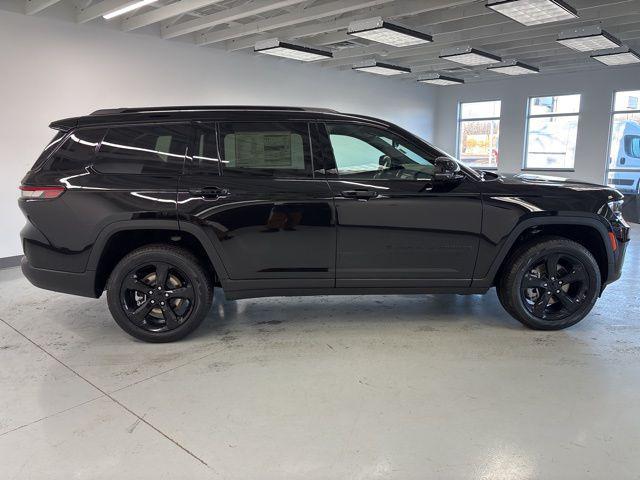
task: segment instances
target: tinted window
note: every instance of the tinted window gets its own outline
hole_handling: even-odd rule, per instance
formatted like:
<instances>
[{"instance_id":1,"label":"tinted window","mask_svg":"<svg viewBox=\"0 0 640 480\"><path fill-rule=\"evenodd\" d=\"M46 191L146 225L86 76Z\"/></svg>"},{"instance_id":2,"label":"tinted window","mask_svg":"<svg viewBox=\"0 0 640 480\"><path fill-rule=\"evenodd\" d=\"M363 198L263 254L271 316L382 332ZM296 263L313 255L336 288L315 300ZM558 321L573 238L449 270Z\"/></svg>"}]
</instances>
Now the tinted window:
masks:
<instances>
[{"instance_id":1,"label":"tinted window","mask_svg":"<svg viewBox=\"0 0 640 480\"><path fill-rule=\"evenodd\" d=\"M104 135L105 129L87 129L85 130L78 130L72 133L52 156L49 165L49 170L60 171L68 171L82 169L91 164L95 153L96 148Z\"/></svg>"},{"instance_id":2,"label":"tinted window","mask_svg":"<svg viewBox=\"0 0 640 480\"><path fill-rule=\"evenodd\" d=\"M349 124L326 124L327 129L338 173L342 177L348 177L374 179L418 179L423 180L432 176L434 172L432 161L436 156L423 151L391 132L369 126Z\"/></svg>"},{"instance_id":3,"label":"tinted window","mask_svg":"<svg viewBox=\"0 0 640 480\"><path fill-rule=\"evenodd\" d=\"M187 125L168 125L146 125L110 128L101 144L95 163L95 169L103 173L150 174L168 174L181 172L192 128Z\"/></svg>"},{"instance_id":4,"label":"tinted window","mask_svg":"<svg viewBox=\"0 0 640 480\"><path fill-rule=\"evenodd\" d=\"M627 135L625 138L625 148L627 155L636 158L640 158L640 136Z\"/></svg>"},{"instance_id":5,"label":"tinted window","mask_svg":"<svg viewBox=\"0 0 640 480\"><path fill-rule=\"evenodd\" d=\"M220 164L217 146L216 134L214 125L205 125L203 124L198 126L196 134L195 146L195 150L191 156L192 160L193 169L198 170L205 170L209 173L219 173L219 166Z\"/></svg>"},{"instance_id":6,"label":"tinted window","mask_svg":"<svg viewBox=\"0 0 640 480\"><path fill-rule=\"evenodd\" d=\"M223 171L225 175L242 174L250 174L280 176L311 176L311 158L308 128L306 123L285 122L253 123L238 123L220 123L221 153L223 157Z\"/></svg>"}]
</instances>

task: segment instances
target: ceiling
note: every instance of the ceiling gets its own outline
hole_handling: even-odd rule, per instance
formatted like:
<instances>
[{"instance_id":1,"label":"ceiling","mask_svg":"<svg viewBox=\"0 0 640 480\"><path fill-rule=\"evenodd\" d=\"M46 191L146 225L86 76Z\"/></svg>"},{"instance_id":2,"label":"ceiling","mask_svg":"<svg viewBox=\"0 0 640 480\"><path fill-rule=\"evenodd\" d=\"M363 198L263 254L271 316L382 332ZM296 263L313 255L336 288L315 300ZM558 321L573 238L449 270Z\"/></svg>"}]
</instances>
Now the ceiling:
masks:
<instances>
[{"instance_id":1,"label":"ceiling","mask_svg":"<svg viewBox=\"0 0 640 480\"><path fill-rule=\"evenodd\" d=\"M319 46L333 50L333 58L318 61L326 67L348 69L355 63L371 58L411 68L413 72L393 78L414 79L428 72L437 72L471 81L479 81L505 77L482 67L465 67L437 57L443 48L468 45L510 59L515 59L540 68L542 74L607 68L584 53L572 50L555 42L558 33L569 28L599 25L632 48L640 48L640 0L565 0L578 11L579 17L572 20L527 27L486 7L483 0L177 0L161 0L110 20L126 32L141 29L154 29L166 41L185 40L193 42L195 48L215 48L230 51L244 51L252 55L255 42L274 37L311 46ZM346 34L350 21L378 16L433 35L433 43L399 48L373 42ZM24 0L26 15L46 15L48 10L66 5L73 13L73 21L98 25L107 22L102 16L119 8L132 4L134 0Z\"/></svg>"}]
</instances>

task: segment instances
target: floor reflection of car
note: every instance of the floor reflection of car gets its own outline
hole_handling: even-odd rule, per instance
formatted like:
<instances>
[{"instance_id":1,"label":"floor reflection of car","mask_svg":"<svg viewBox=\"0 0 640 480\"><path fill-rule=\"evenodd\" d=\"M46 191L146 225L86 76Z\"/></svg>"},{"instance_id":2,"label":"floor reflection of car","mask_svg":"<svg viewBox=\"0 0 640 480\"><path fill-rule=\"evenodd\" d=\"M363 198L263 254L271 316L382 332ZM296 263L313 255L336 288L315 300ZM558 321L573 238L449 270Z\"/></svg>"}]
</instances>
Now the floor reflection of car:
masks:
<instances>
[{"instance_id":1,"label":"floor reflection of car","mask_svg":"<svg viewBox=\"0 0 640 480\"><path fill-rule=\"evenodd\" d=\"M609 183L614 186L623 193L632 194L636 194L640 193L640 125L637 121L629 120L615 125L612 134L612 141L609 166L610 170L609 175Z\"/></svg>"}]
</instances>

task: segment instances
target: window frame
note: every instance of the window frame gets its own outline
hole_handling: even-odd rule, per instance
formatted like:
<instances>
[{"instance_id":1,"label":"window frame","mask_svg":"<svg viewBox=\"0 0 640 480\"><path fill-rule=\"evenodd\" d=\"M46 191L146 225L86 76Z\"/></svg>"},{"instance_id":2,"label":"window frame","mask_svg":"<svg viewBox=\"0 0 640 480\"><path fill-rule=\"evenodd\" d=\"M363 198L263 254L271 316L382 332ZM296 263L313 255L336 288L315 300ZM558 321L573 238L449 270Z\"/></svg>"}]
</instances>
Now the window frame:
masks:
<instances>
[{"instance_id":1,"label":"window frame","mask_svg":"<svg viewBox=\"0 0 640 480\"><path fill-rule=\"evenodd\" d=\"M94 163L91 164L92 171L100 175L139 175L162 176L178 176L186 174L187 159L190 158L191 151L193 147L195 128L193 121L187 120L186 121L142 122L122 122L100 125L100 127L105 128L105 133L99 143L96 147L93 158L95 163L95 158L99 155L102 145L110 130L118 128L132 128L145 126L181 125L190 128L191 132L186 141L187 147L180 168L174 172L140 173L132 173L104 172L96 168Z\"/></svg>"},{"instance_id":2,"label":"window frame","mask_svg":"<svg viewBox=\"0 0 640 480\"><path fill-rule=\"evenodd\" d=\"M456 122L457 129L456 130L456 158L461 163L473 169L480 169L490 171L497 171L499 167L499 159L496 159L496 166L490 166L486 167L479 165L469 165L460 158L461 125L463 121L499 121L498 125L500 129L502 110L502 99L498 98L491 98L487 99L468 101L458 101L457 109ZM500 115L497 117L481 117L469 119L462 119L461 116L463 104L478 103L483 103L486 102L500 102ZM500 132L498 135L498 146L500 142L499 138L500 136Z\"/></svg>"},{"instance_id":3,"label":"window frame","mask_svg":"<svg viewBox=\"0 0 640 480\"><path fill-rule=\"evenodd\" d=\"M305 169L305 175L297 175L288 173L285 175L250 175L248 171L246 175L235 175L227 174L226 177L247 178L280 179L304 179L309 180L316 179L316 168L315 149L314 145L318 142L317 137L312 132L312 125L315 121L304 119L298 119L276 118L274 119L221 119L215 120L216 139L219 162L219 175L224 178L225 174L223 151L223 144L221 124L234 124L245 123L249 124L266 123L281 123L279 124L296 123L305 124L309 149L310 173ZM279 169L273 169L275 173ZM200 123L207 123L205 120ZM242 169L249 171L252 169Z\"/></svg>"},{"instance_id":4,"label":"window frame","mask_svg":"<svg viewBox=\"0 0 640 480\"><path fill-rule=\"evenodd\" d=\"M606 162L605 169L604 184L609 186L609 176L610 172L640 172L640 168L631 168L623 169L617 168L611 169L610 165L612 141L614 121L615 114L628 113L636 113L640 114L640 102L637 109L631 110L615 110L616 97L618 93L636 91L640 91L640 90L628 90L624 89L622 90L616 90L613 92L610 113L609 129L607 151L605 162Z\"/></svg>"},{"instance_id":5,"label":"window frame","mask_svg":"<svg viewBox=\"0 0 640 480\"><path fill-rule=\"evenodd\" d=\"M560 117L577 116L578 120L576 128L576 153L578 144L578 133L580 126L580 116L582 112L582 93L577 92L573 93L557 93L537 95L528 96L526 102L524 141L523 155L521 169L522 171L555 172L575 172L575 159L573 168L547 168L527 167L529 136L529 124L531 118L539 118ZM530 111L531 109L531 100L535 98L569 96L573 95L580 95L580 102L578 111L573 113L564 113L546 114L532 115Z\"/></svg>"},{"instance_id":6,"label":"window frame","mask_svg":"<svg viewBox=\"0 0 640 480\"><path fill-rule=\"evenodd\" d=\"M320 134L321 140L324 145L323 151L326 152L324 160L324 168L327 178L334 179L344 179L348 181L349 177L341 177L337 164L327 125L332 124L351 125L355 125L373 128L393 134L418 150L425 150L425 148L413 139L408 138L400 133L390 129L384 125L377 124L364 121L350 120L322 120L317 123ZM399 179L388 178L379 180L383 181L415 181L417 180ZM428 179L421 179L418 181L429 182L433 182L433 178ZM438 152L435 147L429 146L434 152ZM356 176L351 178L357 180ZM374 179L366 179L372 181Z\"/></svg>"}]
</instances>

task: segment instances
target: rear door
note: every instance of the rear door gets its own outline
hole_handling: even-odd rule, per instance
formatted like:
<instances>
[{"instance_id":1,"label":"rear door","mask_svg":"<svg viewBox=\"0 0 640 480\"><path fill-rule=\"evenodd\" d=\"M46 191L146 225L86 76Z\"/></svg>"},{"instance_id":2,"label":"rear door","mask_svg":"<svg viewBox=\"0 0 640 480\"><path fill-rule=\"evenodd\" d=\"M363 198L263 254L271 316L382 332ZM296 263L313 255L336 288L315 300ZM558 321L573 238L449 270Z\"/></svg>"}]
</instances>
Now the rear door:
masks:
<instances>
[{"instance_id":1,"label":"rear door","mask_svg":"<svg viewBox=\"0 0 640 480\"><path fill-rule=\"evenodd\" d=\"M337 242L336 287L441 287L470 285L476 259L481 231L482 203L475 181L468 178L455 183L435 182L433 161L441 153L417 145L410 140L380 127L366 124L327 122L320 133L329 159L328 179L335 198L338 237Z\"/></svg>"},{"instance_id":2,"label":"rear door","mask_svg":"<svg viewBox=\"0 0 640 480\"><path fill-rule=\"evenodd\" d=\"M203 228L220 256L228 277L226 288L230 290L333 287L335 268L335 229L331 192L324 177L315 178L312 145L316 139L306 121L224 121L198 124L193 155L185 175L180 178L178 205L180 223L189 222Z\"/></svg>"}]
</instances>

